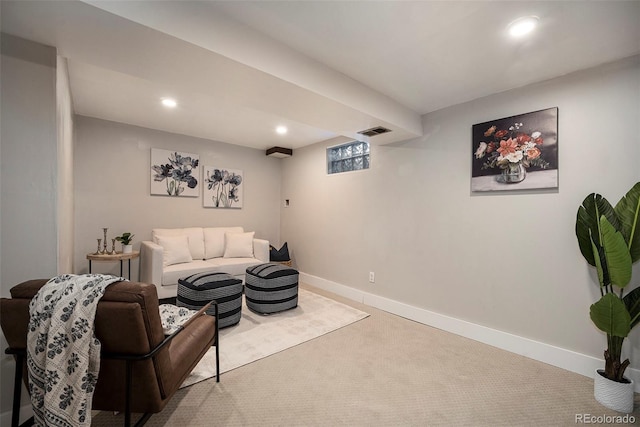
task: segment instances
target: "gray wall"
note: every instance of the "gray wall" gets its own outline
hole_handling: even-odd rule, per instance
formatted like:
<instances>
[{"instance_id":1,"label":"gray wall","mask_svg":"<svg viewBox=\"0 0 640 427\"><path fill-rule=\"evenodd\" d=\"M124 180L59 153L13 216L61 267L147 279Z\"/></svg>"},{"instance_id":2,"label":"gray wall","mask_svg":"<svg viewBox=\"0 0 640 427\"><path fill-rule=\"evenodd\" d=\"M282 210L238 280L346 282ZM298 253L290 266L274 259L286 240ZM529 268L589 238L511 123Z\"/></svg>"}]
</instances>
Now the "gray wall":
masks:
<instances>
[{"instance_id":1,"label":"gray wall","mask_svg":"<svg viewBox=\"0 0 640 427\"><path fill-rule=\"evenodd\" d=\"M372 146L370 170L327 176L324 151L329 144L320 144L296 150L293 157L283 162L282 198L290 199L290 208L282 208L282 240L288 242L298 268L304 273L416 307L602 359L605 337L591 325L587 309L599 296L597 280L579 252L574 232L576 210L588 193L598 191L614 203L640 179L640 59L634 58L491 96L423 116L424 137L387 146ZM559 107L559 189L521 193L470 193L471 129L473 124L550 107ZM632 360L640 361L640 330L635 330ZM369 271L375 271L376 284L368 284ZM636 265L634 283L640 282L640 272ZM626 354L632 354L627 341Z\"/></svg>"},{"instance_id":2,"label":"gray wall","mask_svg":"<svg viewBox=\"0 0 640 427\"><path fill-rule=\"evenodd\" d=\"M280 231L280 160L265 156L264 151L107 121L81 116L75 116L75 269L78 274L88 272L87 254L96 250L98 238L103 238L102 227L108 227L109 250L112 244L110 239L127 231L135 234L133 245L137 251L142 240L150 240L152 228L166 228L196 226L243 226L246 231L255 231L257 236L278 244ZM209 165L244 170L244 205L242 209L225 209L203 208L202 192L198 198L158 196L150 196L150 148L184 151L200 155L200 169ZM119 273L119 265L110 263L94 263L94 272ZM132 279L138 279L138 259L132 262ZM203 185L200 170L199 189ZM118 250L121 244L115 243Z\"/></svg>"},{"instance_id":3,"label":"gray wall","mask_svg":"<svg viewBox=\"0 0 640 427\"><path fill-rule=\"evenodd\" d=\"M11 286L25 280L56 275L58 246L57 188L56 72L56 49L2 33L1 80L2 84L0 113L2 120L0 149L2 153L0 171L1 192L0 249L0 296L8 297ZM1 346L1 370L0 411L4 414L11 409L12 385L14 363L12 358L3 354L7 345L3 334Z\"/></svg>"},{"instance_id":4,"label":"gray wall","mask_svg":"<svg viewBox=\"0 0 640 427\"><path fill-rule=\"evenodd\" d=\"M60 173L61 163L68 173L69 146L57 144L55 49L3 35L2 48L0 247L0 294L7 297L9 288L23 279L54 276L68 262L60 259L62 236L75 235L73 268L78 274L87 271L86 253L94 251L102 227L109 227L110 237L128 230L136 234L135 247L148 238L152 227L240 225L277 244L287 240L300 271L435 312L601 358L605 338L590 323L586 310L598 295L595 278L578 251L573 230L577 206L590 191L600 192L615 203L632 184L640 179L640 62L638 57L438 111L424 117L425 138L372 148L372 170L326 176L325 143L294 151L294 157L282 160L267 158L262 151L84 117L76 117L73 174ZM476 195L470 193L471 126L475 123L554 106L559 107L560 188L556 191ZM181 150L200 154L201 163L245 170L245 207L240 210L203 209L201 197L176 199L149 195L150 147ZM0 412L9 413L13 361L2 355ZM74 230L60 230L61 216L74 202ZM638 361L640 330L633 331L635 347L625 349ZM376 284L367 283L368 271L376 272ZM116 266L104 265L101 271L116 272ZM284 198L290 199L290 208L280 208ZM133 279L137 279L137 260L133 265ZM70 179L76 184L69 198ZM636 265L635 282L640 275Z\"/></svg>"}]
</instances>

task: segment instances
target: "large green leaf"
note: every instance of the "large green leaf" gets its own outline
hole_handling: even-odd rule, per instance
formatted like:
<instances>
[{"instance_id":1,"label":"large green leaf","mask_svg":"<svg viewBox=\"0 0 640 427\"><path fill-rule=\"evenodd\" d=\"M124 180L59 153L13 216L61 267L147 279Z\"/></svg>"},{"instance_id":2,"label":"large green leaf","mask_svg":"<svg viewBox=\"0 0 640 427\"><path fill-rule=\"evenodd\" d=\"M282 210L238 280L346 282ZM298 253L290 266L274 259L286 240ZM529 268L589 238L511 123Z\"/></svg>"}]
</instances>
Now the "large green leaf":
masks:
<instances>
[{"instance_id":1,"label":"large green leaf","mask_svg":"<svg viewBox=\"0 0 640 427\"><path fill-rule=\"evenodd\" d=\"M607 293L599 301L591 305L590 310L590 315L591 319L597 328L610 335L620 337L626 337L630 330L630 326L631 318L629 313L626 308L624 303L619 297L612 293Z\"/></svg>"},{"instance_id":2,"label":"large green leaf","mask_svg":"<svg viewBox=\"0 0 640 427\"><path fill-rule=\"evenodd\" d=\"M603 197L599 194L591 193L584 200L577 213L576 226L576 234L581 252L590 265L596 266L595 258L591 243L592 238L597 248L601 247L600 236L601 236L600 227L600 217L604 215L615 228L619 230L619 223L614 210L610 203Z\"/></svg>"},{"instance_id":3,"label":"large green leaf","mask_svg":"<svg viewBox=\"0 0 640 427\"><path fill-rule=\"evenodd\" d=\"M632 262L637 262L640 258L640 182L637 182L618 203L614 209L617 216L620 222L620 228L618 228L622 233L628 245L629 251L631 254Z\"/></svg>"},{"instance_id":4,"label":"large green leaf","mask_svg":"<svg viewBox=\"0 0 640 427\"><path fill-rule=\"evenodd\" d=\"M640 321L640 286L630 292L624 296L623 301L631 318L630 329L633 329Z\"/></svg>"},{"instance_id":5,"label":"large green leaf","mask_svg":"<svg viewBox=\"0 0 640 427\"><path fill-rule=\"evenodd\" d=\"M606 262L606 267L608 271L610 283L619 287L624 288L630 282L632 274L632 263L628 248L624 238L621 233L615 229L613 225L609 222L605 216L602 216L600 220L601 240L604 251ZM610 284L605 281L605 285Z\"/></svg>"},{"instance_id":6,"label":"large green leaf","mask_svg":"<svg viewBox=\"0 0 640 427\"><path fill-rule=\"evenodd\" d=\"M610 282L607 263L604 257L604 250L605 249L601 248L602 256L599 256L599 251L592 239L591 243L592 245L592 250L594 255L595 265L599 281L601 287L610 284Z\"/></svg>"}]
</instances>

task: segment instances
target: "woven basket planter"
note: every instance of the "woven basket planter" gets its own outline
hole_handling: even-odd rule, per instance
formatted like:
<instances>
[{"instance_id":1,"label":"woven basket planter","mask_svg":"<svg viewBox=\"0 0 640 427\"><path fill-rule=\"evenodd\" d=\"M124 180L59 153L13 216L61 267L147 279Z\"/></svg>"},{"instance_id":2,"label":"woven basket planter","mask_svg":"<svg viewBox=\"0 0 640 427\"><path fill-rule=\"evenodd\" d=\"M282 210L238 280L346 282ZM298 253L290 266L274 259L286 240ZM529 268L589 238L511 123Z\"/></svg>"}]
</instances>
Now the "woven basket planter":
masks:
<instances>
[{"instance_id":1,"label":"woven basket planter","mask_svg":"<svg viewBox=\"0 0 640 427\"><path fill-rule=\"evenodd\" d=\"M594 378L594 395L597 401L606 407L613 410L624 413L629 413L633 412L634 406L634 381L629 379L629 383L622 383L610 380L602 375L603 370L596 370Z\"/></svg>"}]
</instances>

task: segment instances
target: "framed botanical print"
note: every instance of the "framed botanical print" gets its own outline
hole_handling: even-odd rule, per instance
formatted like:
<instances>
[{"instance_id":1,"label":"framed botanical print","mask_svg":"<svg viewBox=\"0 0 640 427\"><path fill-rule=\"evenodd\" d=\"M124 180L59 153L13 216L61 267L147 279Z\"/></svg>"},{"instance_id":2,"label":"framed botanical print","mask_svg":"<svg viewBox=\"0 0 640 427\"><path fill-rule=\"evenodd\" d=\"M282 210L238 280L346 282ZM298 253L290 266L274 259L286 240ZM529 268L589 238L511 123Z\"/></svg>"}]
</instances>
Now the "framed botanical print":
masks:
<instances>
[{"instance_id":1,"label":"framed botanical print","mask_svg":"<svg viewBox=\"0 0 640 427\"><path fill-rule=\"evenodd\" d=\"M203 200L203 207L228 208L243 208L243 170L222 168L211 166L204 166L204 173Z\"/></svg>"},{"instance_id":2,"label":"framed botanical print","mask_svg":"<svg viewBox=\"0 0 640 427\"><path fill-rule=\"evenodd\" d=\"M195 154L169 150L157 149L151 148L151 195L159 195L181 197L199 197L198 181L199 167L199 156Z\"/></svg>"}]
</instances>

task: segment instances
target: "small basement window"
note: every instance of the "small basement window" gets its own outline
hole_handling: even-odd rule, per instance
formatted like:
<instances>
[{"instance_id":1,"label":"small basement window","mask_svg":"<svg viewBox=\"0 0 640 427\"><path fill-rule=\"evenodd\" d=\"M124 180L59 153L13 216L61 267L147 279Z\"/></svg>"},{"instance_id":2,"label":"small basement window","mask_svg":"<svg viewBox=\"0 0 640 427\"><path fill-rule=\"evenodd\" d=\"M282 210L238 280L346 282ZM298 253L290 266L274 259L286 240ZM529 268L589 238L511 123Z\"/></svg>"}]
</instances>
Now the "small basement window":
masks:
<instances>
[{"instance_id":1,"label":"small basement window","mask_svg":"<svg viewBox=\"0 0 640 427\"><path fill-rule=\"evenodd\" d=\"M331 174L359 170L368 169L370 165L370 147L368 142L358 141L353 141L348 143L333 147L327 148L327 173Z\"/></svg>"}]
</instances>

